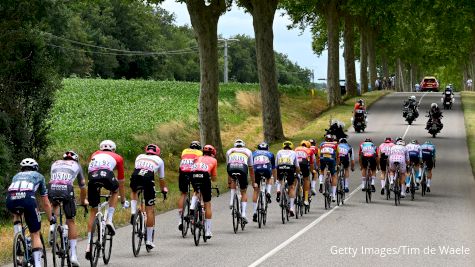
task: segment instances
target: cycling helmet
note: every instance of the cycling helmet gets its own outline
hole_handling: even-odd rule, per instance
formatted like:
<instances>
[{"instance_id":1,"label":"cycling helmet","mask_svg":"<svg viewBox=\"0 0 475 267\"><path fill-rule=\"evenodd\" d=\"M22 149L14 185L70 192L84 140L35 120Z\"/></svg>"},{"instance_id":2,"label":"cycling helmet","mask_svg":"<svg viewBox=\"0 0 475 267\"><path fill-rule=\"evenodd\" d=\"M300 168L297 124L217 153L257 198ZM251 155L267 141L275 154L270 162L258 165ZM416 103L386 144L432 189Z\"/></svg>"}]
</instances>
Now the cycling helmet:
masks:
<instances>
[{"instance_id":1,"label":"cycling helmet","mask_svg":"<svg viewBox=\"0 0 475 267\"><path fill-rule=\"evenodd\" d=\"M310 148L311 147L311 143L310 142L306 140L302 140L300 144L300 146L305 146L303 147Z\"/></svg>"},{"instance_id":2,"label":"cycling helmet","mask_svg":"<svg viewBox=\"0 0 475 267\"><path fill-rule=\"evenodd\" d=\"M37 170L39 169L39 165L38 164L34 159L30 158L26 158L21 161L20 165L22 168L29 167L35 170Z\"/></svg>"},{"instance_id":3,"label":"cycling helmet","mask_svg":"<svg viewBox=\"0 0 475 267\"><path fill-rule=\"evenodd\" d=\"M366 138L364 142L372 142L372 139L370 138Z\"/></svg>"},{"instance_id":4,"label":"cycling helmet","mask_svg":"<svg viewBox=\"0 0 475 267\"><path fill-rule=\"evenodd\" d=\"M413 95L411 96L410 97L411 100L416 100L416 96Z\"/></svg>"},{"instance_id":5,"label":"cycling helmet","mask_svg":"<svg viewBox=\"0 0 475 267\"><path fill-rule=\"evenodd\" d=\"M396 139L396 143L399 141L403 140L402 137L397 137Z\"/></svg>"},{"instance_id":6,"label":"cycling helmet","mask_svg":"<svg viewBox=\"0 0 475 267\"><path fill-rule=\"evenodd\" d=\"M267 150L269 149L269 145L265 142L263 142L261 143L257 146L258 151L259 150Z\"/></svg>"},{"instance_id":7,"label":"cycling helmet","mask_svg":"<svg viewBox=\"0 0 475 267\"><path fill-rule=\"evenodd\" d=\"M347 142L346 138L341 138L339 141L339 143L347 143Z\"/></svg>"},{"instance_id":8,"label":"cycling helmet","mask_svg":"<svg viewBox=\"0 0 475 267\"><path fill-rule=\"evenodd\" d=\"M432 145L432 142L429 140L428 139L425 143L425 144L429 144Z\"/></svg>"},{"instance_id":9,"label":"cycling helmet","mask_svg":"<svg viewBox=\"0 0 475 267\"><path fill-rule=\"evenodd\" d=\"M209 145L205 145L203 149L203 154L208 154L214 157L215 155L216 157L216 150L213 146L208 144Z\"/></svg>"},{"instance_id":10,"label":"cycling helmet","mask_svg":"<svg viewBox=\"0 0 475 267\"><path fill-rule=\"evenodd\" d=\"M102 150L115 151L116 149L116 145L113 141L109 140L105 140L100 143L100 150Z\"/></svg>"},{"instance_id":11,"label":"cycling helmet","mask_svg":"<svg viewBox=\"0 0 475 267\"><path fill-rule=\"evenodd\" d=\"M360 104L363 104L364 103L363 99L359 99L357 102Z\"/></svg>"},{"instance_id":12,"label":"cycling helmet","mask_svg":"<svg viewBox=\"0 0 475 267\"><path fill-rule=\"evenodd\" d=\"M432 103L431 106L431 108L437 108L438 107L437 103Z\"/></svg>"},{"instance_id":13,"label":"cycling helmet","mask_svg":"<svg viewBox=\"0 0 475 267\"><path fill-rule=\"evenodd\" d=\"M414 140L411 140L411 144L418 144L418 141L416 139L412 139Z\"/></svg>"},{"instance_id":14,"label":"cycling helmet","mask_svg":"<svg viewBox=\"0 0 475 267\"><path fill-rule=\"evenodd\" d=\"M284 143L283 141L282 148L284 149L289 148L287 149L292 149L294 148L294 144L290 141L285 141Z\"/></svg>"},{"instance_id":15,"label":"cycling helmet","mask_svg":"<svg viewBox=\"0 0 475 267\"><path fill-rule=\"evenodd\" d=\"M160 156L160 152L161 152L159 147L157 145L153 144L150 144L145 147L145 151L148 155L149 154Z\"/></svg>"},{"instance_id":16,"label":"cycling helmet","mask_svg":"<svg viewBox=\"0 0 475 267\"><path fill-rule=\"evenodd\" d=\"M325 141L330 142L334 141L333 140L333 139L332 135L328 134L326 135L325 136Z\"/></svg>"},{"instance_id":17,"label":"cycling helmet","mask_svg":"<svg viewBox=\"0 0 475 267\"><path fill-rule=\"evenodd\" d=\"M201 149L201 145L199 141L192 141L190 144L189 148L194 149L200 150Z\"/></svg>"},{"instance_id":18,"label":"cycling helmet","mask_svg":"<svg viewBox=\"0 0 475 267\"><path fill-rule=\"evenodd\" d=\"M240 139L237 139L234 144L234 146L235 148L244 147L246 146L244 141Z\"/></svg>"},{"instance_id":19,"label":"cycling helmet","mask_svg":"<svg viewBox=\"0 0 475 267\"><path fill-rule=\"evenodd\" d=\"M390 137L386 137L384 143L389 143L393 142L392 138Z\"/></svg>"},{"instance_id":20,"label":"cycling helmet","mask_svg":"<svg viewBox=\"0 0 475 267\"><path fill-rule=\"evenodd\" d=\"M78 162L79 158L78 154L75 152L71 150L66 152L65 152L63 156L63 159L66 160L73 160L77 162Z\"/></svg>"},{"instance_id":21,"label":"cycling helmet","mask_svg":"<svg viewBox=\"0 0 475 267\"><path fill-rule=\"evenodd\" d=\"M315 146L316 144L316 143L315 139L309 139L309 141L311 144L311 145Z\"/></svg>"}]
</instances>

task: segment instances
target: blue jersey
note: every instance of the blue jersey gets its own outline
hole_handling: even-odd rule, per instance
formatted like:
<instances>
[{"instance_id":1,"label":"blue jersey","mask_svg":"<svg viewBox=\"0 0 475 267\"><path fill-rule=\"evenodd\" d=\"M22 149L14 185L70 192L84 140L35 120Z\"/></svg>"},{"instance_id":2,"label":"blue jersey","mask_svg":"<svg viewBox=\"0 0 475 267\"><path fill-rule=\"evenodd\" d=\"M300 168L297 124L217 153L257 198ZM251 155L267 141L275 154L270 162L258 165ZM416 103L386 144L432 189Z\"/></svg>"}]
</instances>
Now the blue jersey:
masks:
<instances>
[{"instance_id":1,"label":"blue jersey","mask_svg":"<svg viewBox=\"0 0 475 267\"><path fill-rule=\"evenodd\" d=\"M424 144L422 145L421 146L421 158L425 159L423 160L432 159L430 158L435 159L436 155L436 149L435 145L431 144Z\"/></svg>"},{"instance_id":2,"label":"blue jersey","mask_svg":"<svg viewBox=\"0 0 475 267\"><path fill-rule=\"evenodd\" d=\"M45 179L43 175L36 171L23 171L25 172L20 172L15 175L12 179L12 183L10 185L8 189L9 192L30 192L34 193L38 191L41 196L47 196L47 191L45 181Z\"/></svg>"},{"instance_id":3,"label":"blue jersey","mask_svg":"<svg viewBox=\"0 0 475 267\"><path fill-rule=\"evenodd\" d=\"M257 150L252 153L253 163L253 167L255 171L264 170L270 170L275 169L275 161L274 154L266 150Z\"/></svg>"},{"instance_id":4,"label":"blue jersey","mask_svg":"<svg viewBox=\"0 0 475 267\"><path fill-rule=\"evenodd\" d=\"M347 143L341 143L339 144L338 145L339 155L337 156L342 157L348 157L349 160L354 160L354 156L352 147Z\"/></svg>"}]
</instances>

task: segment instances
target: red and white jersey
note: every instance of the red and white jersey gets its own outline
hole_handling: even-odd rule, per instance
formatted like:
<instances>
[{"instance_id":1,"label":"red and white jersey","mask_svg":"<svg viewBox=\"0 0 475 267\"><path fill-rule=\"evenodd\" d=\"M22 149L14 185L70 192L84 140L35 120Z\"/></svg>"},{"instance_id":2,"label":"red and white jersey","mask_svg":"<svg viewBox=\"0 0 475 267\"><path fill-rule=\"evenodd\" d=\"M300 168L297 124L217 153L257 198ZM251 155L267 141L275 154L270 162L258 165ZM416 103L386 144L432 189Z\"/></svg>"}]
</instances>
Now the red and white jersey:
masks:
<instances>
[{"instance_id":1,"label":"red and white jersey","mask_svg":"<svg viewBox=\"0 0 475 267\"><path fill-rule=\"evenodd\" d=\"M395 145L394 143L390 142L388 143L382 143L378 148L378 154L382 156L384 155L389 156L391 147Z\"/></svg>"},{"instance_id":2,"label":"red and white jersey","mask_svg":"<svg viewBox=\"0 0 475 267\"><path fill-rule=\"evenodd\" d=\"M395 145L391 147L389 157L390 162L399 162L404 163L409 160L409 157L405 146L399 145Z\"/></svg>"},{"instance_id":3,"label":"red and white jersey","mask_svg":"<svg viewBox=\"0 0 475 267\"><path fill-rule=\"evenodd\" d=\"M164 163L162 159L159 156L155 155L140 154L136 159L135 164L135 169L144 170L145 170L158 174L159 178L164 178L165 176Z\"/></svg>"},{"instance_id":4,"label":"red and white jersey","mask_svg":"<svg viewBox=\"0 0 475 267\"><path fill-rule=\"evenodd\" d=\"M110 151L102 151L100 150L93 153L88 169L89 173L99 170L108 170L112 171L117 168L118 175L117 180L124 180L124 169L123 158L119 155L114 152Z\"/></svg>"}]
</instances>

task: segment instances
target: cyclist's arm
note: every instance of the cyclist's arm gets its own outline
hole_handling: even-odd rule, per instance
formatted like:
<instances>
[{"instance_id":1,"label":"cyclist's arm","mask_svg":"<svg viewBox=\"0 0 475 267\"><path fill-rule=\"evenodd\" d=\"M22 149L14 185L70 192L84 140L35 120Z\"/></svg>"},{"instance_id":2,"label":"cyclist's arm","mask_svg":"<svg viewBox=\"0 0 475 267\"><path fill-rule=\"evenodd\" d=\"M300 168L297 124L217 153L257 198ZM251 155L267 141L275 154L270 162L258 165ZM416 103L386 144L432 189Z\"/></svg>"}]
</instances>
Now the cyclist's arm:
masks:
<instances>
[{"instance_id":1,"label":"cyclist's arm","mask_svg":"<svg viewBox=\"0 0 475 267\"><path fill-rule=\"evenodd\" d=\"M41 198L42 206L47 215L50 222L53 220L52 209L50 201L49 202L47 191L45 179L43 175L39 174L40 175L39 180L40 178L39 187L39 192L41 196Z\"/></svg>"},{"instance_id":2,"label":"cyclist's arm","mask_svg":"<svg viewBox=\"0 0 475 267\"><path fill-rule=\"evenodd\" d=\"M211 171L211 180L212 182L216 182L217 180L217 161L215 161L215 165L214 163L212 170Z\"/></svg>"},{"instance_id":3,"label":"cyclist's arm","mask_svg":"<svg viewBox=\"0 0 475 267\"><path fill-rule=\"evenodd\" d=\"M85 179L82 167L81 167L78 162L79 169L78 178L78 183L80 190L80 202L82 205L86 205L87 204L86 200L87 194L86 188Z\"/></svg>"},{"instance_id":4,"label":"cyclist's arm","mask_svg":"<svg viewBox=\"0 0 475 267\"><path fill-rule=\"evenodd\" d=\"M124 168L123 159L121 156L117 155L115 158L117 163L117 167L116 165L117 171L117 177L119 185L119 193L121 201L121 204L124 204L126 200L125 193L125 189L124 182L125 184L124 172Z\"/></svg>"}]
</instances>

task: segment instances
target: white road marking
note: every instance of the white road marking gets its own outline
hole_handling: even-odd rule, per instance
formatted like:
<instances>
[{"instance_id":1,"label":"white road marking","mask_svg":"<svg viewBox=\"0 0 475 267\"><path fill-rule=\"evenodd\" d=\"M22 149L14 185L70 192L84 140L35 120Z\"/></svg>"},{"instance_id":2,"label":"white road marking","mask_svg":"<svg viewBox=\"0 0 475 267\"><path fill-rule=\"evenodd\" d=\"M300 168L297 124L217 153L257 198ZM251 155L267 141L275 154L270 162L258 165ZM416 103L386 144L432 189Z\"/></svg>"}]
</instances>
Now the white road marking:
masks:
<instances>
[{"instance_id":1,"label":"white road marking","mask_svg":"<svg viewBox=\"0 0 475 267\"><path fill-rule=\"evenodd\" d=\"M278 246L273 249L257 260L249 265L249 267L253 267L257 266L284 248L296 239L302 235L313 227L319 223L337 209L341 207L342 206L336 206L329 211L323 214L291 237L283 242ZM360 191L361 187L361 185L354 189L344 201L348 201L356 192Z\"/></svg>"},{"instance_id":2,"label":"white road marking","mask_svg":"<svg viewBox=\"0 0 475 267\"><path fill-rule=\"evenodd\" d=\"M405 139L406 134L407 134L411 126L412 125L408 125L403 136L402 135L402 139ZM419 106L424 96L427 95L428 92L425 92L422 96L418 102L418 104Z\"/></svg>"}]
</instances>

